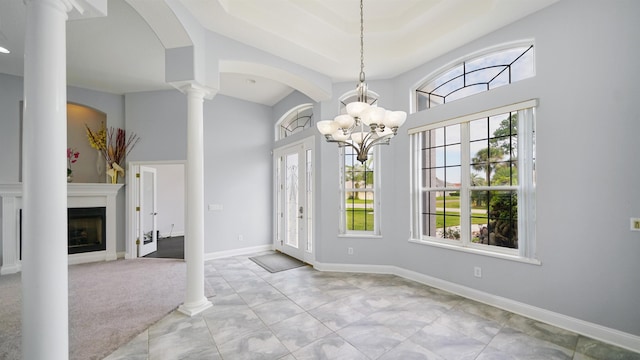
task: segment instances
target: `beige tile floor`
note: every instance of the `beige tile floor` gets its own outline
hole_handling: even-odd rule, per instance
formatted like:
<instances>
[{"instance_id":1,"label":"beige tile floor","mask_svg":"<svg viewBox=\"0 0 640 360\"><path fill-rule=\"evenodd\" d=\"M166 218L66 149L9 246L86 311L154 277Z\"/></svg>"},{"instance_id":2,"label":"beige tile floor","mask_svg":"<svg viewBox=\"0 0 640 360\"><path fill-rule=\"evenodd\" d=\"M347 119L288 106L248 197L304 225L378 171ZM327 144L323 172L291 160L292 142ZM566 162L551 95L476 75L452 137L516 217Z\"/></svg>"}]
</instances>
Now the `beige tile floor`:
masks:
<instances>
[{"instance_id":1,"label":"beige tile floor","mask_svg":"<svg viewBox=\"0 0 640 360\"><path fill-rule=\"evenodd\" d=\"M271 274L243 256L209 261L205 263L206 280L215 290L216 296L209 298L215 306L196 316L188 317L175 311L108 356L107 360L246 359L273 359L288 360L335 359L356 360L360 359L441 360L563 359L588 360L640 359L640 355L570 332L396 276L346 273L319 272L308 266Z\"/></svg>"}]
</instances>

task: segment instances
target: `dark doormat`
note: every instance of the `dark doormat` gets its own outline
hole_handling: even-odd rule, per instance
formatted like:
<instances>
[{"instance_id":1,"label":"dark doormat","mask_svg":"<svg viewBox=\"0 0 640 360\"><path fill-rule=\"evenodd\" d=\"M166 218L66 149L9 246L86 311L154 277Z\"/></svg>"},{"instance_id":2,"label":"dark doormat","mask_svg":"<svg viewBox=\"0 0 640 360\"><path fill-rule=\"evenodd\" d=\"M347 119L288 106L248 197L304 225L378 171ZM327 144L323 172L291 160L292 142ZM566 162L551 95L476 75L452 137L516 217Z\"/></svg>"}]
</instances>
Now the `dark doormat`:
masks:
<instances>
[{"instance_id":1,"label":"dark doormat","mask_svg":"<svg viewBox=\"0 0 640 360\"><path fill-rule=\"evenodd\" d=\"M302 262L285 254L277 252L277 253L262 255L248 258L253 261L257 264L262 267L269 272L274 273L282 271L300 267L306 264Z\"/></svg>"}]
</instances>

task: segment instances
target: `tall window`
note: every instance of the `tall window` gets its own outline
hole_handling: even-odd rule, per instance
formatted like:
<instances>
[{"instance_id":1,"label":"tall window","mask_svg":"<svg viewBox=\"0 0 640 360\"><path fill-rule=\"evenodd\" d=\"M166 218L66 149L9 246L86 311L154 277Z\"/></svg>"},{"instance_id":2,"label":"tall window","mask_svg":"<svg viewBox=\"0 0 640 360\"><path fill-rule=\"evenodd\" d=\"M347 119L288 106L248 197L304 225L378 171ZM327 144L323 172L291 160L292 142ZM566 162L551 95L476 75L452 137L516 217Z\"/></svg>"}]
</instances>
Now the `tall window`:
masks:
<instances>
[{"instance_id":1,"label":"tall window","mask_svg":"<svg viewBox=\"0 0 640 360\"><path fill-rule=\"evenodd\" d=\"M416 110L419 111L427 109L481 92L486 91L534 76L534 50L532 44L528 44L490 52L461 62L443 71L432 77L416 89Z\"/></svg>"},{"instance_id":2,"label":"tall window","mask_svg":"<svg viewBox=\"0 0 640 360\"><path fill-rule=\"evenodd\" d=\"M410 129L412 152L412 185L415 195L412 201L412 239L417 241L448 245L527 257L534 257L533 239L535 172L535 99L527 102L512 105L417 128Z\"/></svg>"},{"instance_id":3,"label":"tall window","mask_svg":"<svg viewBox=\"0 0 640 360\"><path fill-rule=\"evenodd\" d=\"M379 170L378 146L374 146L368 153L368 159L364 164L357 160L357 154L353 148L346 146L341 148L340 155L341 177L340 181L341 187L340 195L343 200L341 205L340 230L341 234L366 235L379 235L379 230ZM342 97L340 101L340 113L346 113L346 105L357 100L357 94L353 92ZM372 106L376 106L378 95L372 92L368 92L367 99Z\"/></svg>"},{"instance_id":4,"label":"tall window","mask_svg":"<svg viewBox=\"0 0 640 360\"><path fill-rule=\"evenodd\" d=\"M377 234L376 219L376 210L378 202L376 195L377 181L375 164L377 163L376 148L370 150L368 154L368 159L364 164L357 160L357 153L349 146L343 148L343 183L344 212L343 216L344 224L344 229L346 233L364 232Z\"/></svg>"},{"instance_id":5,"label":"tall window","mask_svg":"<svg viewBox=\"0 0 640 360\"><path fill-rule=\"evenodd\" d=\"M283 139L310 127L313 126L313 104L302 104L288 111L276 124L276 140Z\"/></svg>"}]
</instances>

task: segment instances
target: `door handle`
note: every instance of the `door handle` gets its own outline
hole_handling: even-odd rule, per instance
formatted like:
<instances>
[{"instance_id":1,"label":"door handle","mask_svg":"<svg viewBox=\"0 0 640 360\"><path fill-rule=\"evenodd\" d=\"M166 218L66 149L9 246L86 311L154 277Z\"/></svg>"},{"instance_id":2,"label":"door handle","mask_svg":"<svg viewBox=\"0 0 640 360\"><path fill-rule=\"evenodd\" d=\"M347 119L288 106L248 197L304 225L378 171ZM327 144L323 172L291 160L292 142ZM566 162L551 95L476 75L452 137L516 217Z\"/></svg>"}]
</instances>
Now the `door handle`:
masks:
<instances>
[{"instance_id":1,"label":"door handle","mask_svg":"<svg viewBox=\"0 0 640 360\"><path fill-rule=\"evenodd\" d=\"M149 214L152 215L154 216L158 214L157 212L153 212Z\"/></svg>"}]
</instances>

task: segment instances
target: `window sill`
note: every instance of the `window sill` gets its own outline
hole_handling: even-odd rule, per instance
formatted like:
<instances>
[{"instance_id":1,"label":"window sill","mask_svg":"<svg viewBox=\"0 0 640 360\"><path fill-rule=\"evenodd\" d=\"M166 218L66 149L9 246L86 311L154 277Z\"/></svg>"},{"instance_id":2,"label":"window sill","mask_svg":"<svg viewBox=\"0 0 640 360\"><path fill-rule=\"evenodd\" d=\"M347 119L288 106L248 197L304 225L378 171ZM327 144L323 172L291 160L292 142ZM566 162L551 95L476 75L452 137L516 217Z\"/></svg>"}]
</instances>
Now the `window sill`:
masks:
<instances>
[{"instance_id":1,"label":"window sill","mask_svg":"<svg viewBox=\"0 0 640 360\"><path fill-rule=\"evenodd\" d=\"M338 238L364 238L379 239L384 238L380 235L370 234L363 233L361 234L355 233L350 233L346 234L340 234L339 233Z\"/></svg>"},{"instance_id":2,"label":"window sill","mask_svg":"<svg viewBox=\"0 0 640 360\"><path fill-rule=\"evenodd\" d=\"M469 253L491 257L512 261L524 263L534 265L539 265L543 264L537 259L533 258L528 258L517 255L514 255L496 252L488 251L480 249L446 244L432 241L413 239L409 239L408 242L424 245L437 247L451 250Z\"/></svg>"}]
</instances>

